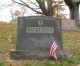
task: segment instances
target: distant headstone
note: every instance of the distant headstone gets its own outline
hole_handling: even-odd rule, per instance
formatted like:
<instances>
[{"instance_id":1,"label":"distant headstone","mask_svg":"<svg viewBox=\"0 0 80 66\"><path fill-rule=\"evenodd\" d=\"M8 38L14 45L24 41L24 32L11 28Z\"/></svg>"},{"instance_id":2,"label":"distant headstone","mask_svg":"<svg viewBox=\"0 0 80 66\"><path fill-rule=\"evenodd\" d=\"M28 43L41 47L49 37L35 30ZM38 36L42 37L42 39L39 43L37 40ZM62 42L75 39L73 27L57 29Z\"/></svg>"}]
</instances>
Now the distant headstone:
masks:
<instances>
[{"instance_id":1,"label":"distant headstone","mask_svg":"<svg viewBox=\"0 0 80 66\"><path fill-rule=\"evenodd\" d=\"M14 59L21 59L30 58L30 59L34 58L38 58L40 59L49 57L48 53L49 53L50 48L51 44L51 36L53 36L53 37L58 44L58 45L62 51L63 47L62 40L61 23L60 20L54 18L49 16L31 16L29 17L19 17L17 21L17 40L16 49L15 51L11 51L11 58Z\"/></svg>"},{"instance_id":2,"label":"distant headstone","mask_svg":"<svg viewBox=\"0 0 80 66\"><path fill-rule=\"evenodd\" d=\"M67 19L63 19L62 22L62 30L76 30L77 28L74 20Z\"/></svg>"}]
</instances>

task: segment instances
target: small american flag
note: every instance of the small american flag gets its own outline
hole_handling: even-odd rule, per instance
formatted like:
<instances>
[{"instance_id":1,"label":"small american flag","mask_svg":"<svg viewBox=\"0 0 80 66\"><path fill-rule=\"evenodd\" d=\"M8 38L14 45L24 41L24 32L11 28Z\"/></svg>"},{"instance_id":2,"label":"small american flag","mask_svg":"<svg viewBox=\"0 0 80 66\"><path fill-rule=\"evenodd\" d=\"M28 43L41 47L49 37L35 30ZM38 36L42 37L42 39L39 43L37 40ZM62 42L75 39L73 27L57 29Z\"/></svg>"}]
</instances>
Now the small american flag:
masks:
<instances>
[{"instance_id":1,"label":"small american flag","mask_svg":"<svg viewBox=\"0 0 80 66\"><path fill-rule=\"evenodd\" d=\"M49 55L53 57L57 60L57 56L56 51L58 48L58 46L56 42L54 41L53 41L51 46L50 48ZM52 39L53 40L54 40L53 37L51 37Z\"/></svg>"}]
</instances>

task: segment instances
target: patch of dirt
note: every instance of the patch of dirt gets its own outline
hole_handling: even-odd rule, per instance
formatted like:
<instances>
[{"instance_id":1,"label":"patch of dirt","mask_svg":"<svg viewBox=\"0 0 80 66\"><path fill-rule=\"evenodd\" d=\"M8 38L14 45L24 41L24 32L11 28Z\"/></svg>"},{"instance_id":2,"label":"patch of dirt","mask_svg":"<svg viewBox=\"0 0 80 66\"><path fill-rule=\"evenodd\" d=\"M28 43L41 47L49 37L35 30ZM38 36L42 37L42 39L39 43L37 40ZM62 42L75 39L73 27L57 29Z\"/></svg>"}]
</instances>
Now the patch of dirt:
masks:
<instances>
[{"instance_id":1,"label":"patch of dirt","mask_svg":"<svg viewBox=\"0 0 80 66\"><path fill-rule=\"evenodd\" d=\"M22 66L27 62L24 60L11 60L10 58L10 54L8 53L0 53L0 61L5 63L5 66Z\"/></svg>"},{"instance_id":2,"label":"patch of dirt","mask_svg":"<svg viewBox=\"0 0 80 66\"><path fill-rule=\"evenodd\" d=\"M78 65L76 66L80 66L80 64Z\"/></svg>"}]
</instances>

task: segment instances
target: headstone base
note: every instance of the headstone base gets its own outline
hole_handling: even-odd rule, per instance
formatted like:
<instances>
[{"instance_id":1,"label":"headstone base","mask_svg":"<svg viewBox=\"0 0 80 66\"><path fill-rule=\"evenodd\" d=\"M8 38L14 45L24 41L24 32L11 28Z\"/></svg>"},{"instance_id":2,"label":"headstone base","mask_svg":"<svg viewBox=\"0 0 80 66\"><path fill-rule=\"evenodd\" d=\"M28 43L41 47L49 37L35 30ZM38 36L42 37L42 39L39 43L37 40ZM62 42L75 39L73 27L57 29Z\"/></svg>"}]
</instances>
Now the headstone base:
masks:
<instances>
[{"instance_id":1,"label":"headstone base","mask_svg":"<svg viewBox=\"0 0 80 66\"><path fill-rule=\"evenodd\" d=\"M40 60L46 58L48 58L49 57L47 52L42 51L44 52L36 51L24 51L20 50L22 51L18 50L16 51L11 51L10 54L10 58L13 59L17 60L18 59L36 59Z\"/></svg>"},{"instance_id":2,"label":"headstone base","mask_svg":"<svg viewBox=\"0 0 80 66\"><path fill-rule=\"evenodd\" d=\"M11 51L10 54L10 59L17 60L21 59L25 59L34 60L32 59L36 60L40 60L47 59L54 60L56 58L49 56L48 52L42 51L44 52L40 51L42 52L38 51L21 51L23 50L19 51L21 50L17 50L15 51ZM69 52L61 51L63 52L57 51L57 58L59 59L63 59L65 57L69 56Z\"/></svg>"}]
</instances>

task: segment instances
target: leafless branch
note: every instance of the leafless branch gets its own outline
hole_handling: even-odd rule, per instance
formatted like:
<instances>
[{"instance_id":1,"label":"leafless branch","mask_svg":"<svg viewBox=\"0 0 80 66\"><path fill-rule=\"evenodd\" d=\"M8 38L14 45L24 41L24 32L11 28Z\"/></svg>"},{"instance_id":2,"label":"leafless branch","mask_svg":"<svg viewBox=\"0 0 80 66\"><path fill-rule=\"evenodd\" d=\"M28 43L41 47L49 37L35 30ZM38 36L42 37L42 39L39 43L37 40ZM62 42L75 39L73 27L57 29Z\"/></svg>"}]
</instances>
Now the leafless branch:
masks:
<instances>
[{"instance_id":1,"label":"leafless branch","mask_svg":"<svg viewBox=\"0 0 80 66\"><path fill-rule=\"evenodd\" d=\"M58 4L53 5L53 8L58 6L60 4L64 2L65 1L61 1L57 3Z\"/></svg>"},{"instance_id":2,"label":"leafless branch","mask_svg":"<svg viewBox=\"0 0 80 66\"><path fill-rule=\"evenodd\" d=\"M37 13L42 14L42 12L38 11L31 7L26 3L24 1L20 0L22 3L18 2L14 0L11 0L14 2L21 5L25 6L29 8L33 11Z\"/></svg>"},{"instance_id":3,"label":"leafless branch","mask_svg":"<svg viewBox=\"0 0 80 66\"><path fill-rule=\"evenodd\" d=\"M13 14L11 9L10 10L11 16L14 20Z\"/></svg>"},{"instance_id":4,"label":"leafless branch","mask_svg":"<svg viewBox=\"0 0 80 66\"><path fill-rule=\"evenodd\" d=\"M44 14L47 14L47 11L45 7L44 2L41 0L36 0L39 5L39 6Z\"/></svg>"},{"instance_id":5,"label":"leafless branch","mask_svg":"<svg viewBox=\"0 0 80 66\"><path fill-rule=\"evenodd\" d=\"M30 2L31 3L35 5L36 7L40 7L38 5L34 3L30 0L29 0Z\"/></svg>"}]
</instances>

